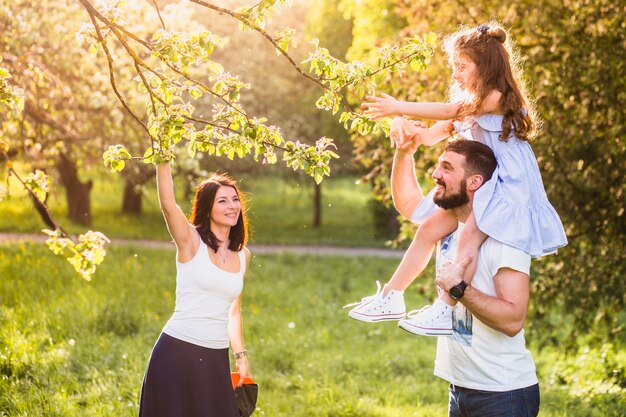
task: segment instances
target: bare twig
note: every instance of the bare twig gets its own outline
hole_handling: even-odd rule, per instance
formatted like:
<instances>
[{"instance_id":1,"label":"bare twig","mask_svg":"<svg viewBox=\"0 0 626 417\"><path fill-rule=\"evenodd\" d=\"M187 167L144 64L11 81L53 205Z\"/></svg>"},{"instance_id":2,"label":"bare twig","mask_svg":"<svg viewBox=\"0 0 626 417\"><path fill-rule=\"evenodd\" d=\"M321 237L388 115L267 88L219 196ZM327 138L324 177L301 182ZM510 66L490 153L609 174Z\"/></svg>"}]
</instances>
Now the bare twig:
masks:
<instances>
[{"instance_id":1,"label":"bare twig","mask_svg":"<svg viewBox=\"0 0 626 417\"><path fill-rule=\"evenodd\" d=\"M113 59L109 50L107 46L106 41L103 36L97 23L94 16L90 14L90 18L94 26L96 33L105 53L107 59L109 74L110 82L116 96L126 110L143 128L148 134L149 137L151 135L147 126L133 111L126 102L119 91L116 84L114 73L113 63Z\"/></svg>"},{"instance_id":2,"label":"bare twig","mask_svg":"<svg viewBox=\"0 0 626 417\"><path fill-rule=\"evenodd\" d=\"M156 10L157 14L162 26L163 30L166 30L166 27L164 22L160 13L160 10L156 1L157 0L152 0L152 2Z\"/></svg>"},{"instance_id":3,"label":"bare twig","mask_svg":"<svg viewBox=\"0 0 626 417\"><path fill-rule=\"evenodd\" d=\"M202 124L212 126L219 129L223 129L234 133L238 133L237 131L227 126L221 125L201 119L193 117L187 116L183 116L188 120L193 121Z\"/></svg>"}]
</instances>

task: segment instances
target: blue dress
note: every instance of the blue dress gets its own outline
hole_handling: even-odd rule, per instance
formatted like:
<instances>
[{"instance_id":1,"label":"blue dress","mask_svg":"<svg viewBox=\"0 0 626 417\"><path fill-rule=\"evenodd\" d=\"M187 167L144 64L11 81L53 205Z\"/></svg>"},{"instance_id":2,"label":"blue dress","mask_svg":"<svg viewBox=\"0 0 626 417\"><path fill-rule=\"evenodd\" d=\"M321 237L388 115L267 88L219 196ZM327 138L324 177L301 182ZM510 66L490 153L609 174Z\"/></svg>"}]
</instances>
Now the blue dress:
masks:
<instances>
[{"instance_id":1,"label":"blue dress","mask_svg":"<svg viewBox=\"0 0 626 417\"><path fill-rule=\"evenodd\" d=\"M528 253L531 257L538 257L554 252L568 243L561 220L546 195L536 158L529 143L517 138L513 131L507 142L499 139L502 132L502 115L483 114L462 122L454 122L454 127L462 137L484 143L493 150L498 164L491 179L481 186L474 194L473 210L478 228L492 238ZM431 212L435 205L432 201L433 190L417 207L412 219L420 224Z\"/></svg>"}]
</instances>

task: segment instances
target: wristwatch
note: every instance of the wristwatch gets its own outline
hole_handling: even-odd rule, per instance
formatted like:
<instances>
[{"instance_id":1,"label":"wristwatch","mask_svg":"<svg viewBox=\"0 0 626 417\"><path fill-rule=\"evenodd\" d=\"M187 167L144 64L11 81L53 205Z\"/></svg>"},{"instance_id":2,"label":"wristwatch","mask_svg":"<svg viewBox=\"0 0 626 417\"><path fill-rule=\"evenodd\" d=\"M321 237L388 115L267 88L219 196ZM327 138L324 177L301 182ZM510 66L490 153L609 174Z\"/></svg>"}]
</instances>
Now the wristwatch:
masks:
<instances>
[{"instance_id":1,"label":"wristwatch","mask_svg":"<svg viewBox=\"0 0 626 417\"><path fill-rule=\"evenodd\" d=\"M455 285L450 288L448 292L449 292L450 297L454 299L454 300L458 300L462 298L466 289L468 285L465 281L462 280L462 281Z\"/></svg>"}]
</instances>

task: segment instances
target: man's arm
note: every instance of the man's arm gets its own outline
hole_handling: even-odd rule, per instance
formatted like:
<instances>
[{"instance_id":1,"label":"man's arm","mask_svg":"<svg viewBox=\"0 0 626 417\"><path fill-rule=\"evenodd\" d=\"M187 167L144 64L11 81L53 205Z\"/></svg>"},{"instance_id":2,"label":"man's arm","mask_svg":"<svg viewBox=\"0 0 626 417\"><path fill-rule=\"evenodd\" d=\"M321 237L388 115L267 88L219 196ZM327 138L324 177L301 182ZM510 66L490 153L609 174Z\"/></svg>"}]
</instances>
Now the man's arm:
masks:
<instances>
[{"instance_id":1,"label":"man's arm","mask_svg":"<svg viewBox=\"0 0 626 417\"><path fill-rule=\"evenodd\" d=\"M505 334L512 337L519 333L523 327L526 317L529 298L529 276L525 273L506 267L499 269L493 279L496 291L496 296L487 295L471 286L467 287L463 296L460 301L471 313L488 326ZM437 271L437 285L446 291L461 281L463 273L469 262L469 256L462 261L455 264L446 264Z\"/></svg>"},{"instance_id":2,"label":"man's arm","mask_svg":"<svg viewBox=\"0 0 626 417\"><path fill-rule=\"evenodd\" d=\"M415 174L415 167L413 156L420 144L415 138L407 138L407 127L416 127L415 123L424 126L418 122L409 122L405 119L401 118L395 118L392 122L390 134L393 143L397 144L393 162L391 177L391 187L392 197L396 210L405 218L410 219L414 210L423 198L423 195Z\"/></svg>"},{"instance_id":3,"label":"man's arm","mask_svg":"<svg viewBox=\"0 0 626 417\"><path fill-rule=\"evenodd\" d=\"M473 314L486 325L511 337L519 333L523 328L527 312L529 296L529 275L509 268L501 268L494 278L496 290L496 297L489 296L470 286L466 290L460 301Z\"/></svg>"},{"instance_id":4,"label":"man's arm","mask_svg":"<svg viewBox=\"0 0 626 417\"><path fill-rule=\"evenodd\" d=\"M392 197L396 210L405 218L410 219L414 210L424 197L415 175L414 161L412 153L397 149L394 156L391 178L391 187Z\"/></svg>"}]
</instances>

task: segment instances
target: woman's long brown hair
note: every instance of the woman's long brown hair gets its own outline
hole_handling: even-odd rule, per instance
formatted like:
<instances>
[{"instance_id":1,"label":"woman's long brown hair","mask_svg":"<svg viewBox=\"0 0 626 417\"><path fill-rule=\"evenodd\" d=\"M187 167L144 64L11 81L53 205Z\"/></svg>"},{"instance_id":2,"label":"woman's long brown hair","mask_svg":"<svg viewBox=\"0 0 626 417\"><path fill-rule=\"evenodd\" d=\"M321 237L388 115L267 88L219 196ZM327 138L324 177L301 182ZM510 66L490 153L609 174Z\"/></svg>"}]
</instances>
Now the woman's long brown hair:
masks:
<instances>
[{"instance_id":1,"label":"woman's long brown hair","mask_svg":"<svg viewBox=\"0 0 626 417\"><path fill-rule=\"evenodd\" d=\"M236 191L241 203L241 210L236 225L231 227L229 235L229 244L228 249L239 252L245 245L248 237L248 227L247 220L245 216L245 203L237 186L235 180L228 176L223 174L214 174L208 179L204 181L198 186L193 200L192 211L189 217L189 221L195 226L202 240L216 252L221 242L210 229L210 215L215 201L215 197L218 189L223 186L231 187Z\"/></svg>"},{"instance_id":2,"label":"woman's long brown hair","mask_svg":"<svg viewBox=\"0 0 626 417\"><path fill-rule=\"evenodd\" d=\"M461 118L484 113L481 106L487 97L494 89L502 94L499 105L503 116L501 140L507 141L513 129L518 139L528 141L532 139L536 133L535 112L533 104L527 97L511 42L508 38L506 31L496 23L490 21L489 25L482 25L477 28L464 28L449 36L445 41L445 47L451 61L456 56L462 56L472 61L476 66L476 83L471 88L472 98L463 102L457 116Z\"/></svg>"}]
</instances>

